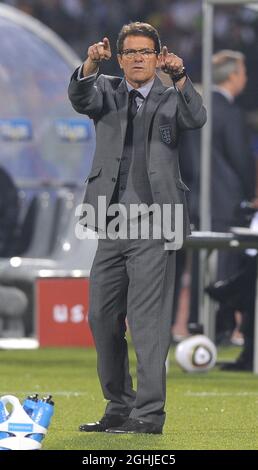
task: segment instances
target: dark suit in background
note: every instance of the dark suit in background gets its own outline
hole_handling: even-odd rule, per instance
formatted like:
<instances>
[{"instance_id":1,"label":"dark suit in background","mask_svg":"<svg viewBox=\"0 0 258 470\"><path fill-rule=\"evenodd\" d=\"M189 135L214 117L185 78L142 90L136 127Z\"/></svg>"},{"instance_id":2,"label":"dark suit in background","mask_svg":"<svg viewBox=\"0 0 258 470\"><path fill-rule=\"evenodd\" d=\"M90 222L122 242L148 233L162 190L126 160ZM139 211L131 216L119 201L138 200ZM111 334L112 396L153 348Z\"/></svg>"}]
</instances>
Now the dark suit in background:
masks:
<instances>
[{"instance_id":1,"label":"dark suit in background","mask_svg":"<svg viewBox=\"0 0 258 470\"><path fill-rule=\"evenodd\" d=\"M245 121L244 113L235 102L230 100L219 91L214 91L212 95L212 145L211 168L211 226L214 231L226 232L233 226L242 226L246 223L240 211L240 203L245 200L250 200L254 197L255 189L255 162L250 149L248 131ZM200 161L201 131L190 131L183 132L179 150L182 174L188 174L187 183L191 190L189 204L190 219L196 229L199 229L200 219ZM232 276L242 267L242 258L245 265L245 260L241 253L234 253L227 251L219 251L217 279L222 280ZM199 268L198 257L198 252L193 251L192 266L190 322L198 322L198 272ZM234 319L227 306L219 312L217 326L219 330L232 329L234 325ZM191 153L188 169L186 163L187 157Z\"/></svg>"},{"instance_id":2,"label":"dark suit in background","mask_svg":"<svg viewBox=\"0 0 258 470\"><path fill-rule=\"evenodd\" d=\"M247 128L245 123L243 110L240 109L234 101L230 102L221 92L214 91L212 96L213 110L212 141L211 193L212 230L224 232L229 230L233 226L244 226L245 222L242 217L240 210L241 201L253 199L255 192L255 169L254 160L250 150ZM243 261L243 254L224 250L219 252L218 260L217 279L222 280L227 279L233 275L241 268ZM223 336L225 330L232 331L235 325L234 316L234 308L231 312L229 307L221 304L217 316L217 333L218 339Z\"/></svg>"},{"instance_id":3,"label":"dark suit in background","mask_svg":"<svg viewBox=\"0 0 258 470\"><path fill-rule=\"evenodd\" d=\"M214 91L212 97L213 112L212 117L212 155L211 178L211 205L212 229L216 231L220 231L226 230L235 225L242 225L243 223L240 213L240 203L244 200L249 200L254 197L255 187L255 167L249 144L248 134L244 118L244 112L234 102L230 102L221 92Z\"/></svg>"},{"instance_id":4,"label":"dark suit in background","mask_svg":"<svg viewBox=\"0 0 258 470\"><path fill-rule=\"evenodd\" d=\"M214 91L212 95L212 145L211 168L211 223L213 231L226 231L232 226L241 226L245 223L240 210L240 203L245 200L251 200L255 193L255 162L250 148L248 132L244 113L235 102L231 102L220 92ZM181 171L185 181L191 190L189 201L189 210L191 222L198 230L200 221L200 172L201 132L197 131L190 131L183 132L179 149ZM187 165L187 155L191 156Z\"/></svg>"},{"instance_id":5,"label":"dark suit in background","mask_svg":"<svg viewBox=\"0 0 258 470\"><path fill-rule=\"evenodd\" d=\"M221 93L213 92L213 121L212 188L212 221L214 230L226 230L233 226L241 226L246 224L240 212L240 202L246 200L251 201L255 195L255 162L250 150L249 139L244 113L235 103L230 103ZM226 280L245 269L247 282L237 288L242 296L240 305L236 305L243 314L242 330L244 337L244 347L236 365L240 370L242 366L251 369L253 365L253 340L256 263L254 259L246 257L243 253L222 252L219 257L218 280ZM227 325L233 327L233 315L230 316L230 304L222 304L218 313L217 325L219 331ZM216 187L215 179L222 183ZM232 314L236 308L232 307ZM231 370L231 364L227 370Z\"/></svg>"}]
</instances>

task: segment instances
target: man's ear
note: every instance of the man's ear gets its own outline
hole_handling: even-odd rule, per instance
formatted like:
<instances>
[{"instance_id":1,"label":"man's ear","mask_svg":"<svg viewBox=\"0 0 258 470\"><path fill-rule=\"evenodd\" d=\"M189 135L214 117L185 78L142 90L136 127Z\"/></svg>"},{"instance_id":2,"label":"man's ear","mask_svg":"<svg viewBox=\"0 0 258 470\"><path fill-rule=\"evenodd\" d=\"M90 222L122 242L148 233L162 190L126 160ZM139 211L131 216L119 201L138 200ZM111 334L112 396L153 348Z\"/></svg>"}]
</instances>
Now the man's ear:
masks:
<instances>
[{"instance_id":1,"label":"man's ear","mask_svg":"<svg viewBox=\"0 0 258 470\"><path fill-rule=\"evenodd\" d=\"M122 61L121 56L120 54L117 54L117 59L121 69L123 69Z\"/></svg>"},{"instance_id":2,"label":"man's ear","mask_svg":"<svg viewBox=\"0 0 258 470\"><path fill-rule=\"evenodd\" d=\"M157 57L157 61L156 68L161 68L162 60L162 55L160 52Z\"/></svg>"}]
</instances>

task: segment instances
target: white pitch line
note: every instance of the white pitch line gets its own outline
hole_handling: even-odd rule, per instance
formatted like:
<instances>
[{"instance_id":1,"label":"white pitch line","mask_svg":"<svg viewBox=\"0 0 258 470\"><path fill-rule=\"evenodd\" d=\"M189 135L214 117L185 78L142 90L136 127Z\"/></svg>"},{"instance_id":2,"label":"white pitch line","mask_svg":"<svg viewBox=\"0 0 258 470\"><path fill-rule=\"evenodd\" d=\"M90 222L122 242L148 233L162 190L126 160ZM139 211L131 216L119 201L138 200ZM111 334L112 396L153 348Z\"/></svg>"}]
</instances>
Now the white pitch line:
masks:
<instances>
[{"instance_id":1,"label":"white pitch line","mask_svg":"<svg viewBox=\"0 0 258 470\"><path fill-rule=\"evenodd\" d=\"M63 391L43 391L39 390L35 388L36 389L26 390L4 391L0 391L0 396L7 395L17 395L15 394L24 395L29 395L33 393L37 393L40 395L46 395L51 394L53 397L58 396L71 397L92 396L89 392ZM184 392L184 396L189 397L199 397L203 398L208 397L245 397L252 396L258 398L258 392L248 392L244 391L232 393L230 392L209 392L205 391L201 392L195 392L189 391L185 393Z\"/></svg>"},{"instance_id":2,"label":"white pitch line","mask_svg":"<svg viewBox=\"0 0 258 470\"><path fill-rule=\"evenodd\" d=\"M242 397L253 396L258 397L258 393L256 392L246 392L246 391L231 393L233 392L205 392L207 391L199 392L193 392L189 391L185 393L184 396L203 397L224 397L222 396L228 397Z\"/></svg>"},{"instance_id":3,"label":"white pitch line","mask_svg":"<svg viewBox=\"0 0 258 470\"><path fill-rule=\"evenodd\" d=\"M89 392L84 392L64 391L41 391L37 389L36 388L32 390L20 391L21 390L12 391L0 391L0 395L10 395L19 394L26 395L34 393L36 393L40 395L46 395L50 394L54 396L71 396L75 397L80 396L90 396Z\"/></svg>"}]
</instances>

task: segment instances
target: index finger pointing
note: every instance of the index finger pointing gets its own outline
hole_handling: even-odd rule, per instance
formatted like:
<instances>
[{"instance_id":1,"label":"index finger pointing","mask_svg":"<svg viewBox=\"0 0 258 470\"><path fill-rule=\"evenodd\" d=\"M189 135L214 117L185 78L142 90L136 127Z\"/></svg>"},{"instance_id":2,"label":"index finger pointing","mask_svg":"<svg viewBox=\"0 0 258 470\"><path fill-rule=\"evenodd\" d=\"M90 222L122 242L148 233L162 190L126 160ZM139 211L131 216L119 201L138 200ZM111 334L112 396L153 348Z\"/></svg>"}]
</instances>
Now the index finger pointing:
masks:
<instances>
[{"instance_id":1,"label":"index finger pointing","mask_svg":"<svg viewBox=\"0 0 258 470\"><path fill-rule=\"evenodd\" d=\"M104 37L103 40L104 48L106 49L110 49L110 43L108 38L106 37Z\"/></svg>"},{"instance_id":2,"label":"index finger pointing","mask_svg":"<svg viewBox=\"0 0 258 470\"><path fill-rule=\"evenodd\" d=\"M162 51L162 55L166 57L168 54L168 50L167 46L163 46Z\"/></svg>"}]
</instances>

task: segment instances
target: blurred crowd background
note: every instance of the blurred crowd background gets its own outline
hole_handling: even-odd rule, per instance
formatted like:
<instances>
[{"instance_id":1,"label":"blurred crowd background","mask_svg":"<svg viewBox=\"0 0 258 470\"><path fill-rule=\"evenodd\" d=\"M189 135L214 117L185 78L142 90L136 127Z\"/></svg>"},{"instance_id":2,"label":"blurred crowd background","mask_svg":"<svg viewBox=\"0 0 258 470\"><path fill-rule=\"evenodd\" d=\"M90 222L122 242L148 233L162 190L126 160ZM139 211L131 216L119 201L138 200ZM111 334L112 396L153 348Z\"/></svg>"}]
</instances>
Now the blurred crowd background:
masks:
<instances>
[{"instance_id":1,"label":"blurred crowd background","mask_svg":"<svg viewBox=\"0 0 258 470\"><path fill-rule=\"evenodd\" d=\"M201 82L202 20L202 0L196 0L56 0L6 0L2 2L16 7L40 20L62 37L78 54L82 59L86 56L88 45L102 39L104 35L109 37L114 51L116 38L121 26L126 22L138 20L149 22L159 30L163 44L176 54L183 57L190 75L194 82ZM258 40L258 12L239 6L227 6L223 5L215 8L214 35L214 51L224 48L242 51L246 57L249 80L247 88L241 98L241 105L250 112L258 108L257 80L258 74ZM112 60L105 65L104 73L119 74L114 53ZM256 119L252 116L253 125L258 126Z\"/></svg>"}]
</instances>

